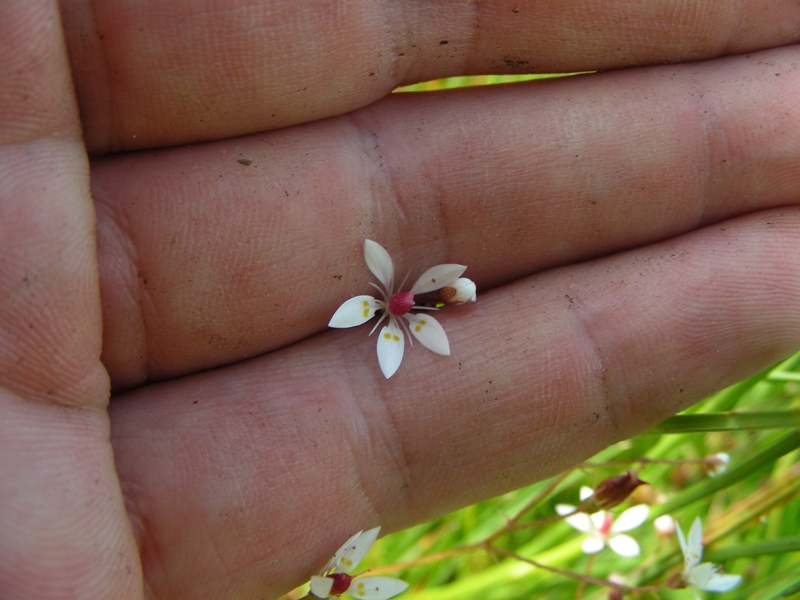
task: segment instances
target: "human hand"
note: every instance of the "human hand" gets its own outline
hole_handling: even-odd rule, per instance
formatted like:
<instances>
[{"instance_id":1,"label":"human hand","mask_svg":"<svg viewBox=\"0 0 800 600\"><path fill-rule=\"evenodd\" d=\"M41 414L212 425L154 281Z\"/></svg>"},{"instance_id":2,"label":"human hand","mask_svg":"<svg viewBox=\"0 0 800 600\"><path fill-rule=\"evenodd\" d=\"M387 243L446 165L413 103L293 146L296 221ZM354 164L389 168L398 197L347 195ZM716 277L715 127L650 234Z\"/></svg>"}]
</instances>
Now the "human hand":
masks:
<instances>
[{"instance_id":1,"label":"human hand","mask_svg":"<svg viewBox=\"0 0 800 600\"><path fill-rule=\"evenodd\" d=\"M800 126L798 55L797 34L800 12L793 6L686 3L666 14L617 14L615 6L512 6L496 2L444 6L277 3L62 3L64 29L88 152L98 156L90 167L98 234L95 254L89 174L54 7L44 1L6 4L0 17L2 196L0 459L0 594L4 598L272 598L308 578L351 532L377 524L392 531L558 472L800 347ZM479 285L478 303L440 313L453 350L447 358L413 347L390 382L382 377L366 330L328 331L325 324L343 299L370 289L360 250L366 237L386 245L404 274L444 262L462 262ZM595 70L651 64L656 66L580 78L426 95L386 95L398 84L462 73ZM107 411L108 380L118 392Z\"/></svg>"}]
</instances>

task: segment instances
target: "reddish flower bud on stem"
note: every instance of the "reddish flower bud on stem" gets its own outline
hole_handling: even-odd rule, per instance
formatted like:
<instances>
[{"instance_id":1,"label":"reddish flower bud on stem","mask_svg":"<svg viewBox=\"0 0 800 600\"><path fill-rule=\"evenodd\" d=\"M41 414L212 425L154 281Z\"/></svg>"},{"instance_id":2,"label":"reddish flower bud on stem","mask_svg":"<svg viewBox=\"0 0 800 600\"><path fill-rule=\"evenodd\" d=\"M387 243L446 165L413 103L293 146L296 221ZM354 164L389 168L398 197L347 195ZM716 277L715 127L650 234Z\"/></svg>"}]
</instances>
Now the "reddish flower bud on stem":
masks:
<instances>
[{"instance_id":1,"label":"reddish flower bud on stem","mask_svg":"<svg viewBox=\"0 0 800 600\"><path fill-rule=\"evenodd\" d=\"M638 478L638 474L634 471L629 471L625 474L609 478L601 482L594 490L594 494L585 501L580 504L579 510L591 513L600 510L607 510L620 504L628 498L637 487L646 483Z\"/></svg>"}]
</instances>

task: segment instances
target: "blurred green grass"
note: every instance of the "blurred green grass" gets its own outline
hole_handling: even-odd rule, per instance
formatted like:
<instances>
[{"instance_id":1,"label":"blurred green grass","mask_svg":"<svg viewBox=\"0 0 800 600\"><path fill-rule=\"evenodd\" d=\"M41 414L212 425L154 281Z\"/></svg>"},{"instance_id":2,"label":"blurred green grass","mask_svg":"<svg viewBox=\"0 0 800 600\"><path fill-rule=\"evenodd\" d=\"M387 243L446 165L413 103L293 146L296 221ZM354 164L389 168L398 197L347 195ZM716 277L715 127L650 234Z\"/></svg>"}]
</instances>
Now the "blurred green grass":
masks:
<instances>
[{"instance_id":1,"label":"blurred green grass","mask_svg":"<svg viewBox=\"0 0 800 600\"><path fill-rule=\"evenodd\" d=\"M509 83L518 83L526 81L566 77L581 74L579 73L565 73L561 74L541 74L519 75L496 75L464 76L439 79L405 86L397 89L396 92L426 92L467 87L475 87L489 85L495 85Z\"/></svg>"}]
</instances>

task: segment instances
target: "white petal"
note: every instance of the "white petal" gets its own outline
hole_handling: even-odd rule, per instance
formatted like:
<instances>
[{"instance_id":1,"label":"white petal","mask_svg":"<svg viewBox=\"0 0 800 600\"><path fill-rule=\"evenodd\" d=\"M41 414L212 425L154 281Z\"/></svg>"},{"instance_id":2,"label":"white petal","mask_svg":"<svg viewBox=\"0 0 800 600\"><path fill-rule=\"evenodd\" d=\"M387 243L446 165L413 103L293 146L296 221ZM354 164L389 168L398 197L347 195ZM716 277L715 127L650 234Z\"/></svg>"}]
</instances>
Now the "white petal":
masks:
<instances>
[{"instance_id":1,"label":"white petal","mask_svg":"<svg viewBox=\"0 0 800 600\"><path fill-rule=\"evenodd\" d=\"M595 494L594 493L593 489L587 486L581 486L580 491L580 501L585 501L590 497Z\"/></svg>"},{"instance_id":2,"label":"white petal","mask_svg":"<svg viewBox=\"0 0 800 600\"><path fill-rule=\"evenodd\" d=\"M600 538L592 536L587 536L582 543L582 551L586 554L594 554L602 550L605 546L604 542Z\"/></svg>"},{"instance_id":3,"label":"white petal","mask_svg":"<svg viewBox=\"0 0 800 600\"><path fill-rule=\"evenodd\" d=\"M377 352L379 364L384 376L388 379L396 372L400 365L404 354L404 334L393 317L387 325L381 329L377 344Z\"/></svg>"},{"instance_id":4,"label":"white petal","mask_svg":"<svg viewBox=\"0 0 800 600\"><path fill-rule=\"evenodd\" d=\"M417 314L407 313L404 317L410 324L410 330L413 336L428 349L438 354L447 356L451 354L448 340L446 334L438 321L428 314Z\"/></svg>"},{"instance_id":5,"label":"white petal","mask_svg":"<svg viewBox=\"0 0 800 600\"><path fill-rule=\"evenodd\" d=\"M588 533L595 530L594 526L589 516L584 513L576 513L568 516L564 519L570 526L583 533Z\"/></svg>"},{"instance_id":6,"label":"white petal","mask_svg":"<svg viewBox=\"0 0 800 600\"><path fill-rule=\"evenodd\" d=\"M393 292L392 288L394 272L393 262L388 252L379 244L371 240L365 240L364 247L364 254L365 260L369 269L373 274L383 285L385 290L389 295Z\"/></svg>"},{"instance_id":7,"label":"white petal","mask_svg":"<svg viewBox=\"0 0 800 600\"><path fill-rule=\"evenodd\" d=\"M689 564L689 557L688 553L687 544L681 527L679 523L675 521L676 532L679 540L680 547L684 556L684 561L687 569L692 567L695 563Z\"/></svg>"},{"instance_id":8,"label":"white petal","mask_svg":"<svg viewBox=\"0 0 800 600\"><path fill-rule=\"evenodd\" d=\"M569 515L575 512L576 508L575 506L566 504L557 504L555 507L556 511L559 515L564 516Z\"/></svg>"},{"instance_id":9,"label":"white petal","mask_svg":"<svg viewBox=\"0 0 800 600\"><path fill-rule=\"evenodd\" d=\"M724 575L716 573L711 576L711 577L703 590L715 592L725 592L735 587L741 583L742 577L739 575Z\"/></svg>"},{"instance_id":10,"label":"white petal","mask_svg":"<svg viewBox=\"0 0 800 600\"><path fill-rule=\"evenodd\" d=\"M338 328L347 328L360 325L372 318L377 310L384 307L381 303L371 296L367 295L361 295L352 298L343 303L337 310L332 317L328 325L329 327Z\"/></svg>"},{"instance_id":11,"label":"white petal","mask_svg":"<svg viewBox=\"0 0 800 600\"><path fill-rule=\"evenodd\" d=\"M363 559L379 535L380 526L363 532L359 532L354 535L338 549L333 558L335 572L339 572L350 573Z\"/></svg>"},{"instance_id":12,"label":"white petal","mask_svg":"<svg viewBox=\"0 0 800 600\"><path fill-rule=\"evenodd\" d=\"M358 539L362 535L363 531L359 531L352 535L334 554L322 570L323 573L327 573L334 570L338 563L339 558L352 550L348 550L355 544Z\"/></svg>"},{"instance_id":13,"label":"white petal","mask_svg":"<svg viewBox=\"0 0 800 600\"><path fill-rule=\"evenodd\" d=\"M455 264L441 264L433 267L425 271L418 279L412 287L410 292L416 295L440 289L451 284L464 273L467 268L466 266Z\"/></svg>"},{"instance_id":14,"label":"white petal","mask_svg":"<svg viewBox=\"0 0 800 600\"><path fill-rule=\"evenodd\" d=\"M608 542L609 547L615 552L621 556L626 557L637 557L640 553L640 548L635 539L625 534L619 534L611 537Z\"/></svg>"},{"instance_id":15,"label":"white petal","mask_svg":"<svg viewBox=\"0 0 800 600\"><path fill-rule=\"evenodd\" d=\"M368 600L384 600L395 596L403 592L409 587L408 583L399 579L377 576L368 576L355 579L350 586L348 593L357 598Z\"/></svg>"},{"instance_id":16,"label":"white petal","mask_svg":"<svg viewBox=\"0 0 800 600\"><path fill-rule=\"evenodd\" d=\"M641 525L647 518L649 514L649 506L642 504L629 508L619 515L612 524L611 531L615 533L629 531Z\"/></svg>"},{"instance_id":17,"label":"white petal","mask_svg":"<svg viewBox=\"0 0 800 600\"><path fill-rule=\"evenodd\" d=\"M688 577L685 573L686 582L690 585L704 590L711 578L714 572L714 564L707 562L696 566L688 571Z\"/></svg>"},{"instance_id":18,"label":"white petal","mask_svg":"<svg viewBox=\"0 0 800 600\"><path fill-rule=\"evenodd\" d=\"M327 599L333 586L334 580L328 577L312 576L310 582L310 591L313 595L323 599Z\"/></svg>"},{"instance_id":19,"label":"white petal","mask_svg":"<svg viewBox=\"0 0 800 600\"><path fill-rule=\"evenodd\" d=\"M687 559L693 560L693 564L699 563L702 559L703 552L702 537L702 523L700 517L697 517L693 523L689 533L687 549L688 554Z\"/></svg>"},{"instance_id":20,"label":"white petal","mask_svg":"<svg viewBox=\"0 0 800 600\"><path fill-rule=\"evenodd\" d=\"M606 529L613 521L611 515L605 511L598 511L589 515L594 531L609 531ZM608 518L609 523L605 522Z\"/></svg>"}]
</instances>

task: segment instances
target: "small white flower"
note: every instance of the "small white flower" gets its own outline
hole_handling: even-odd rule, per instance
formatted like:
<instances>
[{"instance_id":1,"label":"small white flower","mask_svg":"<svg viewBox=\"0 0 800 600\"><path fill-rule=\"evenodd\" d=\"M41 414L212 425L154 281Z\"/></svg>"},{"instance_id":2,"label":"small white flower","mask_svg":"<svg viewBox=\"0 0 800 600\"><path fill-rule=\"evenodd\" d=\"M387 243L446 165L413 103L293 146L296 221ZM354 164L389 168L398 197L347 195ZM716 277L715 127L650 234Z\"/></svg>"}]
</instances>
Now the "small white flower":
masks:
<instances>
[{"instance_id":1,"label":"small white flower","mask_svg":"<svg viewBox=\"0 0 800 600\"><path fill-rule=\"evenodd\" d=\"M409 584L401 580L387 577L354 575L350 574L362 560L379 535L380 526L366 531L360 531L355 534L342 545L323 569L321 576L312 576L310 582L310 593L318 598L324 599L335 598L346 592L354 597L365 600L384 600L394 597L407 589Z\"/></svg>"},{"instance_id":2,"label":"small white flower","mask_svg":"<svg viewBox=\"0 0 800 600\"><path fill-rule=\"evenodd\" d=\"M592 554L599 552L607 545L616 553L624 557L637 557L640 553L640 548L637 542L630 536L624 533L641 525L646 519L649 513L649 506L642 504L634 506L624 511L615 520L610 512L602 510L590 515L582 512L576 512L577 507L565 504L558 504L555 508L559 515L564 516L567 523L577 530L587 535L582 544L583 553ZM582 502L593 495L593 489L583 486L580 492L580 498Z\"/></svg>"},{"instance_id":3,"label":"small white flower","mask_svg":"<svg viewBox=\"0 0 800 600\"><path fill-rule=\"evenodd\" d=\"M730 455L721 451L720 453L711 454L705 457L708 473L711 478L726 472L730 461Z\"/></svg>"},{"instance_id":4,"label":"small white flower","mask_svg":"<svg viewBox=\"0 0 800 600\"><path fill-rule=\"evenodd\" d=\"M344 302L334 314L329 323L332 328L347 328L364 324L380 311L381 315L370 334L388 317L388 323L381 329L377 344L377 351L380 368L387 380L397 371L403 358L405 336L404 331L409 332L424 346L435 353L446 356L450 354L449 342L441 325L429 314L414 314L410 310L437 310L433 307L415 305L415 295L425 294L446 288L453 289L448 302L457 304L475 299L475 285L469 280L461 277L467 267L462 265L450 264L437 265L424 272L407 292L396 291L394 287L394 265L388 252L379 244L371 240L365 240L364 255L368 268L381 284L370 283L382 294L380 298L364 295L354 297Z\"/></svg>"},{"instance_id":5,"label":"small white flower","mask_svg":"<svg viewBox=\"0 0 800 600\"><path fill-rule=\"evenodd\" d=\"M684 556L683 582L687 585L704 591L717 592L725 592L737 586L741 581L741 575L721 575L719 568L711 563L700 563L703 554L702 529L702 521L698 516L693 523L689 533L688 542L684 536L680 525L676 523L680 546ZM700 600L699 595L693 590L695 597Z\"/></svg>"}]
</instances>

